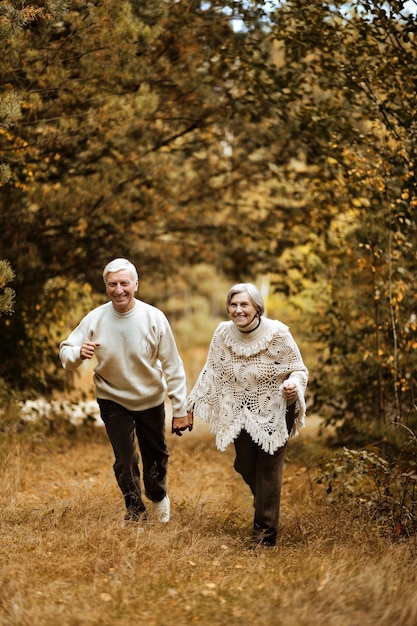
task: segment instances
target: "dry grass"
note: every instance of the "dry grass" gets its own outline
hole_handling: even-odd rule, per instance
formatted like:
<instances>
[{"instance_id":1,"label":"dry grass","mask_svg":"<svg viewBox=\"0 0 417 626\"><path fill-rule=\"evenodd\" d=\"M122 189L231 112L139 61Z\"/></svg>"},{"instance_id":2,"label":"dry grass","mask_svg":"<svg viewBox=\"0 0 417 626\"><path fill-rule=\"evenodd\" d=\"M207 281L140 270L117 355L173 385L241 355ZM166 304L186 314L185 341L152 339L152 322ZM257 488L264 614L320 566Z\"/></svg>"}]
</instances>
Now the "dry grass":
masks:
<instances>
[{"instance_id":1,"label":"dry grass","mask_svg":"<svg viewBox=\"0 0 417 626\"><path fill-rule=\"evenodd\" d=\"M140 624L166 626L193 624L222 625L349 626L416 625L417 619L415 552L406 544L391 544L354 519L348 510L334 511L297 461L300 442L289 450L283 494L282 529L279 547L254 552L247 549L252 519L251 497L232 467L232 450L223 454L215 450L212 436L201 427L180 439L168 435L171 454L170 472L171 522L165 525L150 522L145 526L123 525L122 499L113 479L111 449L103 433L88 441L80 439L69 447L36 437L29 445L16 435L0 453L1 505L0 544L0 625L76 626ZM303 443L303 457L308 461L311 442Z\"/></svg>"}]
</instances>

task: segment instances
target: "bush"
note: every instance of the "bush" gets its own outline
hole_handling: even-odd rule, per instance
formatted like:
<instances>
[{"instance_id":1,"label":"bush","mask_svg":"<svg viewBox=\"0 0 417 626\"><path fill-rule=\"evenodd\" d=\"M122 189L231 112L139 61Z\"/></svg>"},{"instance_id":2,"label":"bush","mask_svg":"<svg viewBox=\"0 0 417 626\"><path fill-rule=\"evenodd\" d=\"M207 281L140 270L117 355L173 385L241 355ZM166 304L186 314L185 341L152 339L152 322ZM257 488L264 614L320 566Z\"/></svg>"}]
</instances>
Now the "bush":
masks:
<instances>
[{"instance_id":1,"label":"bush","mask_svg":"<svg viewBox=\"0 0 417 626\"><path fill-rule=\"evenodd\" d=\"M353 450L346 448L328 460L319 461L319 474L314 477L317 483L326 485L329 498L334 502L350 501L354 506L358 514L373 521L379 533L390 535L394 539L413 536L417 531L417 438L412 434L395 459L389 461L380 456L380 450L369 448L361 450Z\"/></svg>"}]
</instances>

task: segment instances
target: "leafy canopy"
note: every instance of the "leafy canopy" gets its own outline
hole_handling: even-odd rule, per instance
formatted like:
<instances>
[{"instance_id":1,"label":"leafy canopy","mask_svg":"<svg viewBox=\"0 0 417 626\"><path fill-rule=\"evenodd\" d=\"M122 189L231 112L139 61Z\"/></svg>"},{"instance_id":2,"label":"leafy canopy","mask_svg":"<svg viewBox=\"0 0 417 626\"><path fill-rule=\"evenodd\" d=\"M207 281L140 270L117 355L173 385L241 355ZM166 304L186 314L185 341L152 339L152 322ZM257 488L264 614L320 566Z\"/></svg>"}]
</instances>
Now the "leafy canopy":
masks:
<instances>
[{"instance_id":1,"label":"leafy canopy","mask_svg":"<svg viewBox=\"0 0 417 626\"><path fill-rule=\"evenodd\" d=\"M331 421L342 420L350 435L374 437L373 426L415 417L416 295L411 286L416 273L416 13L406 13L404 2L328 2L289 0L268 11L256 2L158 2L101 0L95 3L71 2L65 9L58 3L31 3L30 7L41 12L36 20L20 16L13 29L1 30L1 160L7 169L0 199L1 251L15 269L16 315L0 322L1 348L0 375L20 386L46 390L60 383L56 353L57 338L81 313L80 300L92 304L92 289L102 292L101 271L108 258L126 254L138 264L145 282L154 287L147 298L157 304L175 293L175 277L189 266L204 263L238 281L270 272L275 288L291 296L304 294L305 332L313 345L319 344L319 359L312 369L310 389L317 409ZM242 28L232 27L236 17Z\"/></svg>"}]
</instances>

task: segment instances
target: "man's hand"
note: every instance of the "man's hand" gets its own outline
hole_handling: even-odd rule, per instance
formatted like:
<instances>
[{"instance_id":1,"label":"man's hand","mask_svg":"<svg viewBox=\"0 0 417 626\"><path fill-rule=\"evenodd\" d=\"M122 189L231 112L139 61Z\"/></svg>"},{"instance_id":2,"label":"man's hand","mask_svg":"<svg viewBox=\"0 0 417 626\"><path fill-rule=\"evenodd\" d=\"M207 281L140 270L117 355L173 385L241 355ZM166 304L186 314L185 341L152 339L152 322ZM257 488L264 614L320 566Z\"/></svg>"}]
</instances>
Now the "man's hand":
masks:
<instances>
[{"instance_id":1,"label":"man's hand","mask_svg":"<svg viewBox=\"0 0 417 626\"><path fill-rule=\"evenodd\" d=\"M88 341L83 343L80 349L80 356L82 360L89 359L91 359L93 356L96 348L100 346L100 343L92 342L88 342Z\"/></svg>"},{"instance_id":2,"label":"man's hand","mask_svg":"<svg viewBox=\"0 0 417 626\"><path fill-rule=\"evenodd\" d=\"M175 434L182 437L182 431L188 430L192 432L193 426L193 413L189 412L186 416L182 417L173 417L172 422L172 434Z\"/></svg>"}]
</instances>

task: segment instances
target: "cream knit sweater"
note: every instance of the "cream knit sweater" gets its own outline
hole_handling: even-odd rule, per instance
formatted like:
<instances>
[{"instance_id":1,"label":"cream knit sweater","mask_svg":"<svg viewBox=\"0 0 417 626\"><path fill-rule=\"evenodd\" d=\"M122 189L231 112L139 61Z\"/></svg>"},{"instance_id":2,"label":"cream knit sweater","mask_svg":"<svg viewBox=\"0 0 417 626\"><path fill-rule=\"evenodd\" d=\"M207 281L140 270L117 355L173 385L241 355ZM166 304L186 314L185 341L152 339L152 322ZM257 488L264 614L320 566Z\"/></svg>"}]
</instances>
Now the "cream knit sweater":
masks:
<instances>
[{"instance_id":1,"label":"cream knit sweater","mask_svg":"<svg viewBox=\"0 0 417 626\"><path fill-rule=\"evenodd\" d=\"M216 446L223 451L236 437L243 428L248 432L254 441L271 455L289 439L285 418L287 404L282 389L283 382L289 379L296 385L297 392L296 407L296 418L291 437L297 434L300 427L304 426L305 410L304 394L309 373L303 362L299 349L286 325L281 322L262 317L259 327L251 333L242 333L232 321L220 323L213 336L206 363L197 380L187 400L187 408L209 424L210 429L216 436Z\"/></svg>"},{"instance_id":2,"label":"cream knit sweater","mask_svg":"<svg viewBox=\"0 0 417 626\"><path fill-rule=\"evenodd\" d=\"M167 318L160 310L135 298L135 307L124 314L117 313L110 301L87 314L80 323L60 345L60 358L64 368L72 371L81 365L80 348L83 342L88 341L99 342L100 346L96 350L97 364L94 370L94 380L97 398L112 400L130 410L145 410L163 404L166 390L172 403L173 416L178 417L186 416L186 384L184 368Z\"/></svg>"}]
</instances>

